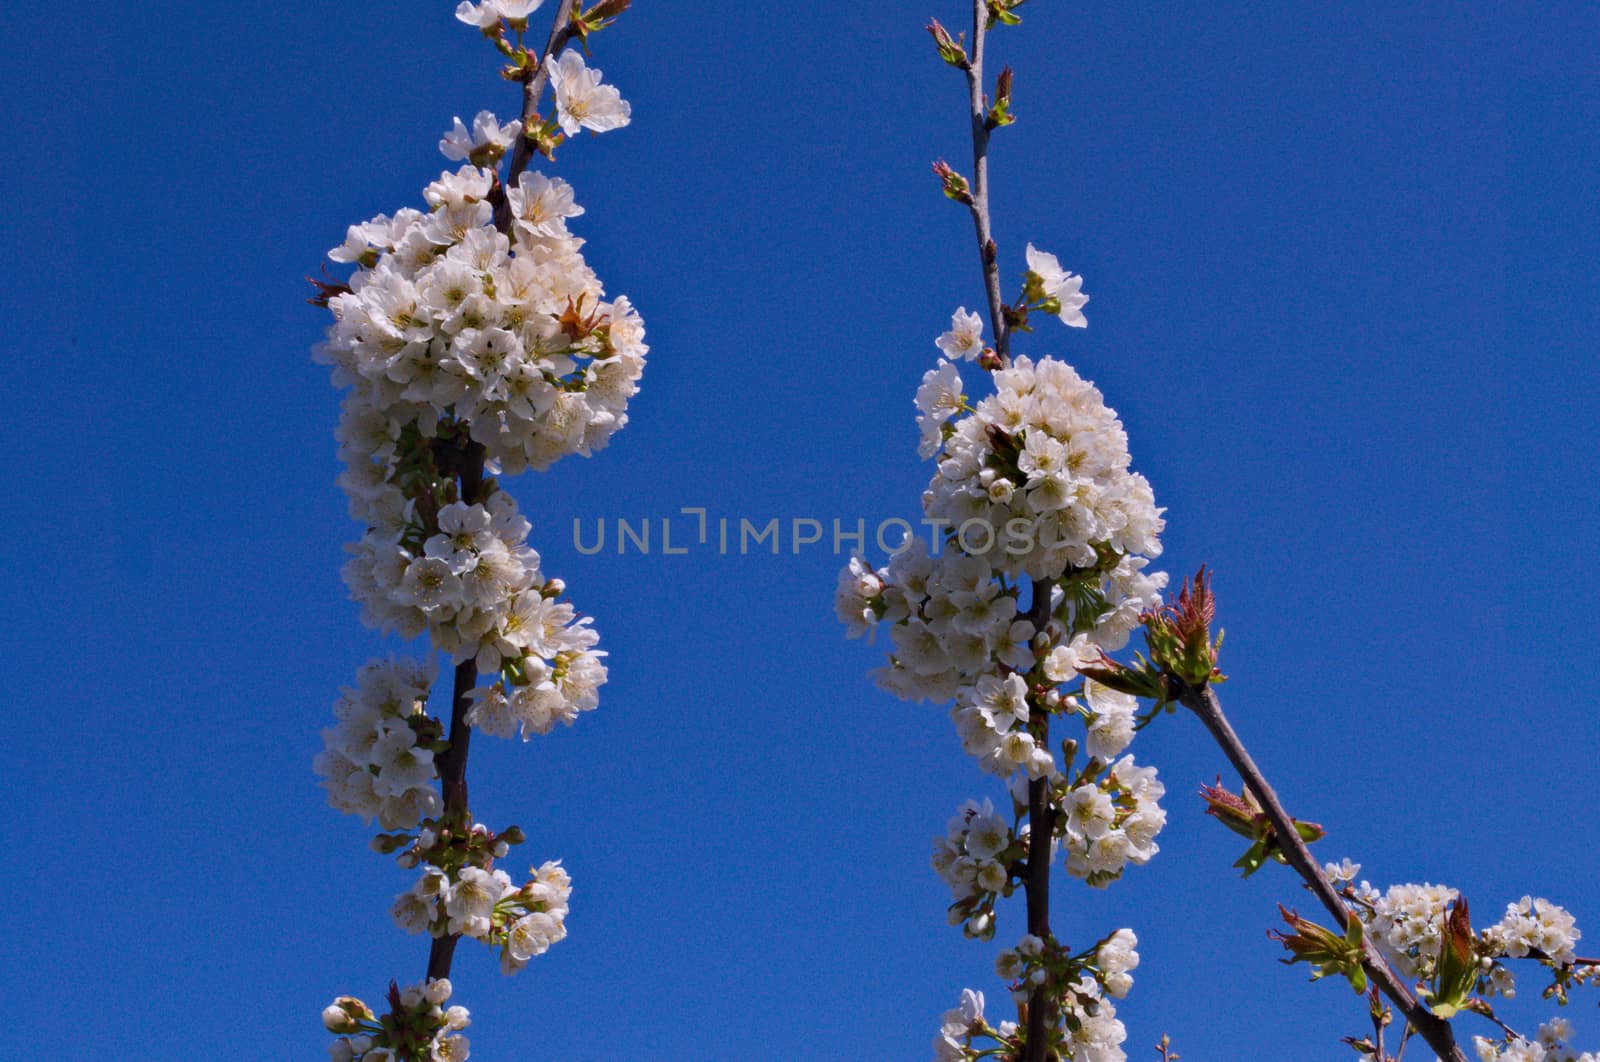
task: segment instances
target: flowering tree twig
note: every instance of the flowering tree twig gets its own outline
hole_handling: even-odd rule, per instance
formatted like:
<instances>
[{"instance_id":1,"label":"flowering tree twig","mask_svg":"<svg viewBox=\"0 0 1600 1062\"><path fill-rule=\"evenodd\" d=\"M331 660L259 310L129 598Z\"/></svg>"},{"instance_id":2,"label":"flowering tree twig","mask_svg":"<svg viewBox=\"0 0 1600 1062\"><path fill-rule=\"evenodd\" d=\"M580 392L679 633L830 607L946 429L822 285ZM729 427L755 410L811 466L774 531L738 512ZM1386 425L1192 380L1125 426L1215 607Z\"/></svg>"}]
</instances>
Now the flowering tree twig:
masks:
<instances>
[{"instance_id":1,"label":"flowering tree twig","mask_svg":"<svg viewBox=\"0 0 1600 1062\"><path fill-rule=\"evenodd\" d=\"M1224 715L1215 691L1208 685L1183 687L1178 700L1202 722L1239 774L1271 824L1288 865L1294 869L1343 930L1352 914L1312 854L1289 814ZM1363 966L1372 982L1392 1001L1419 1036L1446 1062L1466 1062L1466 1057L1456 1043L1450 1024L1431 1013L1368 940Z\"/></svg>"},{"instance_id":2,"label":"flowering tree twig","mask_svg":"<svg viewBox=\"0 0 1600 1062\"><path fill-rule=\"evenodd\" d=\"M464 822L469 808L466 774L472 728L467 719L479 675L475 658L456 665L453 680L452 710L447 749L439 758L438 765L446 821ZM537 64L528 64L523 93L522 122L526 131L535 117L549 76L544 58L556 55L572 38L572 14L578 0L560 0L548 42ZM509 198L505 193L527 169L532 157L531 138L525 135L517 137L511 155L507 176L494 205L494 226L512 236ZM466 445L457 473L460 485L460 500L469 506L479 502L485 470L485 448L478 443ZM426 971L429 979L449 977L459 933L433 938Z\"/></svg>"},{"instance_id":3,"label":"flowering tree twig","mask_svg":"<svg viewBox=\"0 0 1600 1062\"><path fill-rule=\"evenodd\" d=\"M524 46L529 16L543 0L461 0L455 19L477 29L507 61L500 74L521 85L521 119L503 124L488 110L444 133L438 150L461 165L425 187L426 212L409 208L353 226L329 258L355 267L348 283L318 282L316 302L335 318L317 354L347 393L337 434L352 515L366 527L343 574L368 626L414 638L426 634L433 652L449 653L454 667L449 725L427 711L434 680L432 664L383 661L368 664L338 702L315 767L335 808L382 824L371 846L421 875L390 909L399 928L432 937L425 981L404 989L391 982L384 1016L356 997L341 996L323 1012L335 1062L424 1062L466 1057L468 1012L451 1000L449 975L459 939L468 936L499 952L501 970L512 974L565 937L571 882L559 861L546 861L520 886L496 863L527 838L516 825L493 831L470 811L466 769L474 729L501 738L541 736L597 706L606 673L598 634L565 598L564 581L546 576L525 537L532 527L498 479L601 448L623 425L648 353L641 321L624 295L609 299L565 221L582 213L567 182L528 169L535 152L550 159L564 138L628 125L632 108L571 45L612 23L631 0L600 0L585 12L575 0L557 0L543 51ZM538 111L546 87L556 97L549 118Z\"/></svg>"},{"instance_id":4,"label":"flowering tree twig","mask_svg":"<svg viewBox=\"0 0 1600 1062\"><path fill-rule=\"evenodd\" d=\"M973 146L973 180L969 206L973 219L982 267L990 319L995 338L995 350L1002 361L1009 361L1009 328L1001 293L997 247L992 235L988 196L988 147L991 128L984 84L984 53L989 14L987 0L973 0L973 27L972 48L964 69L968 84Z\"/></svg>"},{"instance_id":5,"label":"flowering tree twig","mask_svg":"<svg viewBox=\"0 0 1600 1062\"><path fill-rule=\"evenodd\" d=\"M572 19L579 0L559 0L550 35L539 62L524 68L523 83L522 123L527 130L538 113L541 97L550 77L544 58L557 55L578 34ZM501 194L495 202L494 225L502 231L508 231L511 222L509 202L503 190L515 186L520 175L528 169L533 153L533 140L527 135L517 138L510 155L507 175Z\"/></svg>"}]
</instances>

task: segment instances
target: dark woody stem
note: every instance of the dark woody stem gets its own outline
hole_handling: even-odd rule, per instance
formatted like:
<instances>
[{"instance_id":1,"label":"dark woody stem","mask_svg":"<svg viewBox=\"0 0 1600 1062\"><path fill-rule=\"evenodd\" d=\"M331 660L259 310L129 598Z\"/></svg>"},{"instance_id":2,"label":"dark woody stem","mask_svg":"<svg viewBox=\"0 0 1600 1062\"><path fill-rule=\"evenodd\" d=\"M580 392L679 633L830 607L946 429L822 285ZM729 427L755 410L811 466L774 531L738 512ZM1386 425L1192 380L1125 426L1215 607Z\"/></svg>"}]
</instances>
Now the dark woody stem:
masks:
<instances>
[{"instance_id":1,"label":"dark woody stem","mask_svg":"<svg viewBox=\"0 0 1600 1062\"><path fill-rule=\"evenodd\" d=\"M1028 789L1030 831L1025 888L1028 932L1043 939L1050 937L1049 910L1049 891L1051 864L1051 848L1055 823L1055 810L1051 800L1049 778L1030 780ZM1025 1048L1025 1062L1045 1062L1047 1033L1052 1006L1046 986L1034 988L1029 1000ZM1043 631L1050 622L1053 580L1035 579L1032 588L1033 597L1027 617L1037 631ZM1038 724L1033 731L1036 740L1043 747L1049 747L1048 714L1041 712Z\"/></svg>"},{"instance_id":2,"label":"dark woody stem","mask_svg":"<svg viewBox=\"0 0 1600 1062\"><path fill-rule=\"evenodd\" d=\"M973 175L969 206L974 224L984 278L989 317L994 336L994 348L1003 363L1009 363L1009 325L1004 312L997 259L997 248L992 236L988 197L988 148L990 133L984 87L984 52L987 27L987 6L985 0L973 0L974 14L972 45L964 70L968 84L973 147Z\"/></svg>"},{"instance_id":3,"label":"dark woody stem","mask_svg":"<svg viewBox=\"0 0 1600 1062\"><path fill-rule=\"evenodd\" d=\"M439 757L438 766L444 801L443 821L453 829L466 829L469 808L466 770L472 729L466 718L471 705L471 692L477 685L478 671L475 659L469 659L454 668L452 710L447 750ZM523 84L522 120L525 128L535 117L548 78L543 59L557 54L573 37L572 20L577 0L560 0L546 48ZM469 506L481 501L485 468L485 451L479 443L468 443L457 470L460 500ZM449 977L458 936L449 935L432 939L427 970L428 979ZM504 186L512 187L531 161L532 149L527 135L517 136ZM509 233L511 221L509 203L503 188L495 204L494 220L496 227Z\"/></svg>"},{"instance_id":4,"label":"dark woody stem","mask_svg":"<svg viewBox=\"0 0 1600 1062\"><path fill-rule=\"evenodd\" d=\"M1289 864L1333 916L1342 932L1352 914L1300 835L1292 819L1224 715L1218 698L1210 686L1182 688L1178 699L1200 719L1240 775L1274 829L1275 837ZM1391 968L1369 939L1364 939L1366 958L1363 965L1369 978L1403 1015L1407 1022L1444 1062L1466 1062L1466 1057L1456 1043L1451 1025L1433 1014Z\"/></svg>"}]
</instances>

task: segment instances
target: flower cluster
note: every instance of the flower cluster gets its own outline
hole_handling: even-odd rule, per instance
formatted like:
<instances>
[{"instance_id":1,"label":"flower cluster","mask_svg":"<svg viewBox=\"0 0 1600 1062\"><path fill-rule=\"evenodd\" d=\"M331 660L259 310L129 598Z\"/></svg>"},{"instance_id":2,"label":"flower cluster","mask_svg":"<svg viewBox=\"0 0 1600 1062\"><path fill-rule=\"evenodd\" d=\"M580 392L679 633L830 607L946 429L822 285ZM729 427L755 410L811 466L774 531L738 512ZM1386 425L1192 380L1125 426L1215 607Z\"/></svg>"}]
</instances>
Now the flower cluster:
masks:
<instances>
[{"instance_id":1,"label":"flower cluster","mask_svg":"<svg viewBox=\"0 0 1600 1062\"><path fill-rule=\"evenodd\" d=\"M508 61L501 73L529 94L522 119L502 123L489 111L453 123L438 145L453 164L421 191L425 209L408 208L352 226L328 258L353 270L347 282L317 282L333 321L315 355L346 393L336 434L351 515L365 527L343 574L368 626L414 639L424 635L478 685L455 690L468 709L451 722L503 737L545 734L595 706L607 673L590 620L577 614L526 539L531 525L495 477L545 469L567 454L591 455L625 424L648 354L641 322L626 297L608 298L568 223L584 213L566 181L525 169L535 152L550 158L565 136L616 129L630 121L631 107L566 41L586 41L628 6L617 1L558 11L553 55L530 51L522 42L541 0L462 0L456 18L482 32ZM511 973L564 937L571 884L560 863L546 862L521 886L493 865L525 838L516 826L496 834L475 823L465 803L465 743L454 748L425 706L434 675L420 665L370 664L339 702L316 764L334 806L383 824L372 846L422 875L393 905L392 916L407 931L476 938L501 950L501 968ZM362 1002L344 996L325 1012L335 1059L434 1062L467 1057L465 1009L441 1010L450 982L439 980L403 992L390 986L391 1011L380 1022ZM546 78L556 100L552 118L536 113Z\"/></svg>"},{"instance_id":2,"label":"flower cluster","mask_svg":"<svg viewBox=\"0 0 1600 1062\"><path fill-rule=\"evenodd\" d=\"M876 675L879 685L903 699L945 701L1000 667L1027 672L1039 653L1060 648L1060 642L1034 643L1039 631L1021 614L1024 577L1052 583L1051 616L1061 619L1063 632L1086 637L1082 647L1121 649L1143 613L1159 605L1166 575L1144 571L1150 559L1159 554L1162 519L1147 480L1130 471L1126 435L1095 389L1062 361L1019 358L1013 366L993 373L997 393L970 407L954 363L929 372L918 395L925 455L943 452L923 501L929 524L947 529L936 556L921 539L911 539L879 569L855 557L839 578L835 611L853 636L888 624L894 651L890 664ZM947 351L972 346L953 332L940 340Z\"/></svg>"},{"instance_id":3,"label":"flower cluster","mask_svg":"<svg viewBox=\"0 0 1600 1062\"><path fill-rule=\"evenodd\" d=\"M888 628L890 659L874 676L879 686L905 700L953 702L950 713L963 748L984 771L1007 781L1018 818L1031 806L1030 786L1043 785L1051 820L1050 859L1064 846L1068 873L1100 888L1153 857L1165 818L1157 773L1124 755L1140 724L1137 698L1079 675L1125 644L1144 614L1160 606L1166 576L1145 570L1160 550L1161 516L1148 481L1130 470L1126 433L1093 385L1062 361L1019 357L1008 366L984 343L982 319L962 306L935 343L945 361L925 375L916 397L922 457L937 457L937 468L922 499L926 522L940 532L931 543L912 536L878 568L855 556L838 577L835 611L852 637ZM1121 1060L1124 1031L1107 999L1125 995L1138 960L1131 931L1120 931L1086 954L1071 955L1054 942L1032 937L1002 954L998 968L1022 1001L1043 992L1053 1010L1050 1036L1060 1058ZM932 866L953 893L949 920L977 939L993 937L997 899L1014 894L1026 873L1031 821L1008 821L988 801L966 803L934 846ZM1011 1057L1020 1048L1014 1026L991 1027L982 1017L982 995L968 990L959 1009L946 1014L935 1049L939 1058ZM1081 326L1081 280L1032 247L1019 313L1040 308ZM991 371L995 393L973 404L956 365L970 360ZM1051 716L1081 719L1084 737L1051 747ZM999 1048L975 1048L974 1038L997 1040Z\"/></svg>"},{"instance_id":4,"label":"flower cluster","mask_svg":"<svg viewBox=\"0 0 1600 1062\"><path fill-rule=\"evenodd\" d=\"M1429 883L1394 885L1381 895L1364 882L1355 895L1364 903L1358 910L1367 923L1369 933L1396 967L1407 977L1425 979L1433 975L1442 947L1444 921L1447 910L1458 898L1457 889Z\"/></svg>"},{"instance_id":5,"label":"flower cluster","mask_svg":"<svg viewBox=\"0 0 1600 1062\"><path fill-rule=\"evenodd\" d=\"M1576 943L1581 937L1574 917L1563 908L1544 899L1524 896L1520 901L1507 905L1504 916L1499 923L1483 931L1484 942L1491 955L1524 959L1532 954L1553 964L1564 964L1573 960Z\"/></svg>"},{"instance_id":6,"label":"flower cluster","mask_svg":"<svg viewBox=\"0 0 1600 1062\"><path fill-rule=\"evenodd\" d=\"M1121 1062L1126 1056L1121 1047L1127 1033L1108 998L1124 998L1133 985L1132 970L1138 967L1137 938L1130 929L1120 929L1084 953L1072 954L1054 941L1030 934L1023 937L1014 949L1003 950L996 959L996 973L1010 983L1013 999L1026 1004L1039 990L1065 1021L1065 1031L1058 1020L1048 1026L1052 1046L1058 1050L1058 1057L1086 1062Z\"/></svg>"},{"instance_id":7,"label":"flower cluster","mask_svg":"<svg viewBox=\"0 0 1600 1062\"><path fill-rule=\"evenodd\" d=\"M1600 1053L1576 1053L1565 1044L1573 1035L1572 1024L1563 1018L1557 1017L1541 1026L1534 1040L1509 1035L1502 1039L1493 1041L1480 1036L1473 1038L1473 1045L1480 1062L1600 1062Z\"/></svg>"},{"instance_id":8,"label":"flower cluster","mask_svg":"<svg viewBox=\"0 0 1600 1062\"><path fill-rule=\"evenodd\" d=\"M565 922L571 890L570 878L558 862L548 862L531 871L533 878L518 888L504 871L489 867L469 865L450 871L434 866L428 866L412 888L397 897L391 912L400 928L412 933L429 932L432 936L462 935L501 949L501 969L508 974L518 971L530 960L566 936Z\"/></svg>"},{"instance_id":9,"label":"flower cluster","mask_svg":"<svg viewBox=\"0 0 1600 1062\"><path fill-rule=\"evenodd\" d=\"M941 702L960 696L965 688L969 707L981 680L1008 671L1027 672L1054 653L1047 676L1057 683L1076 679L1075 665L1097 659L1101 649L1120 649L1144 612L1160 604L1166 573L1145 574L1146 558L1122 557L1108 567L1076 572L1051 589L1050 615L1061 623L1054 631L1039 632L1024 614L1022 586L992 569L989 557L970 555L952 538L937 557L920 538L912 538L877 570L855 557L840 573L835 599L836 614L854 636L887 624L893 649L889 664L873 673L879 687L901 699ZM981 758L1008 730L990 725L970 729L958 718L958 729L977 744L968 751ZM1026 763L1025 758L1012 757L1013 767ZM1071 631L1071 644L1060 644Z\"/></svg>"},{"instance_id":10,"label":"flower cluster","mask_svg":"<svg viewBox=\"0 0 1600 1062\"><path fill-rule=\"evenodd\" d=\"M481 694L477 713L490 733L543 733L595 704L605 674L592 630L561 597L562 585L542 575L538 555L525 543L529 525L510 496L488 481L471 503L460 497L453 476L474 449L505 472L545 467L567 453L590 454L622 426L644 364L643 328L624 297L608 303L565 223L580 212L565 181L527 172L505 193L514 238L495 229L491 202L498 187L495 171L470 164L443 176L424 192L433 212L405 211L355 226L331 258L359 266L347 290L328 299L335 321L318 357L334 366L336 382L350 386L338 432L352 514L369 528L353 549L344 576L369 625L413 637L426 633L458 662L474 659L482 673L503 674L508 695ZM456 157L497 156L518 130L483 113L469 132L459 121L440 146Z\"/></svg>"},{"instance_id":11,"label":"flower cluster","mask_svg":"<svg viewBox=\"0 0 1600 1062\"><path fill-rule=\"evenodd\" d=\"M1055 579L1070 569L1093 569L1109 556L1154 557L1160 553L1159 535L1164 523L1147 479L1131 471L1126 432L1097 389L1063 361L1046 358L1036 364L1022 356L1011 366L993 373L995 392L949 426L947 420L966 406L953 363L930 371L918 396L925 450L943 451L923 504L928 516L958 528L973 528L961 541L965 552L990 557L997 571Z\"/></svg>"},{"instance_id":12,"label":"flower cluster","mask_svg":"<svg viewBox=\"0 0 1600 1062\"><path fill-rule=\"evenodd\" d=\"M323 1011L324 1026L339 1037L330 1044L329 1054L333 1062L464 1062L470 1055L469 1040L457 1034L471 1023L467 1008L457 1005L444 1009L453 989L450 981L443 977L401 989L392 983L388 992L389 1012L380 1019L367 1004L352 996L339 997Z\"/></svg>"},{"instance_id":13,"label":"flower cluster","mask_svg":"<svg viewBox=\"0 0 1600 1062\"><path fill-rule=\"evenodd\" d=\"M1013 672L1004 676L982 675L974 686L959 686L951 715L964 750L975 758L983 770L1002 778L1008 778L1020 768L1031 778L1044 778L1056 770L1056 761L1048 747L1040 745L1028 728L1031 715L1027 684L1020 674Z\"/></svg>"},{"instance_id":14,"label":"flower cluster","mask_svg":"<svg viewBox=\"0 0 1600 1062\"><path fill-rule=\"evenodd\" d=\"M1131 754L1116 761L1104 773L1091 769L1074 785L1056 787L1061 812L1057 818L1065 842L1067 872L1101 888L1120 877L1128 864L1143 865L1160 850L1154 840L1166 823L1166 812L1158 803L1165 791L1154 767L1136 766Z\"/></svg>"},{"instance_id":15,"label":"flower cluster","mask_svg":"<svg viewBox=\"0 0 1600 1062\"><path fill-rule=\"evenodd\" d=\"M369 821L376 818L384 830L407 829L442 810L439 795L433 785L437 775L433 757L442 747L442 725L425 711L433 676L429 668L417 662L390 660L369 662L358 672L356 687L344 689L333 710L339 724L323 731L325 749L313 761L333 807Z\"/></svg>"},{"instance_id":16,"label":"flower cluster","mask_svg":"<svg viewBox=\"0 0 1600 1062\"><path fill-rule=\"evenodd\" d=\"M344 456L364 485L393 480L400 432L411 425L431 439L443 423L463 424L473 440L508 473L545 468L564 455L599 450L626 422L628 400L635 394L647 354L641 322L625 296L609 301L580 253L581 241L567 230L567 219L582 214L566 181L526 171L504 195L509 205L513 237L494 228L491 196L498 187L495 171L470 164L443 174L424 193L432 211L403 210L350 228L346 241L329 256L358 266L347 290L328 299L335 321L318 357L334 366L336 381L354 388L344 414Z\"/></svg>"},{"instance_id":17,"label":"flower cluster","mask_svg":"<svg viewBox=\"0 0 1600 1062\"><path fill-rule=\"evenodd\" d=\"M967 935L981 939L992 937L994 928L994 902L998 895L1010 895L1014 887L1012 866L1027 853L1029 830L1025 823L1016 832L995 810L990 800L966 802L949 822L945 836L934 838L932 861L934 870L951 890L954 901L950 908L951 924L962 924Z\"/></svg>"}]
</instances>

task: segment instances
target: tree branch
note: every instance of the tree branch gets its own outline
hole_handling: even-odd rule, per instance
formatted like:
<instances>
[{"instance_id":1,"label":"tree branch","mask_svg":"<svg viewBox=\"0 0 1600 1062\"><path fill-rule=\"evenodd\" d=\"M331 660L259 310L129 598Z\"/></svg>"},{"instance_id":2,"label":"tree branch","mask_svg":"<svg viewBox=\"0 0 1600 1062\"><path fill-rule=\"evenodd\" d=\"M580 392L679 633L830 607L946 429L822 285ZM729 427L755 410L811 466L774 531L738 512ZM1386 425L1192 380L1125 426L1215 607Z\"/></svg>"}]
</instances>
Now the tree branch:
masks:
<instances>
[{"instance_id":1,"label":"tree branch","mask_svg":"<svg viewBox=\"0 0 1600 1062\"><path fill-rule=\"evenodd\" d=\"M471 691L476 687L478 674L475 658L455 666L453 685L452 713L447 749L437 760L444 801L443 820L456 828L465 828L469 806L466 772L472 730L466 719L471 705ZM460 500L469 505L480 501L485 465L485 450L479 443L470 443L459 472ZM427 977L433 979L448 977L458 936L435 937L430 948Z\"/></svg>"},{"instance_id":2,"label":"tree branch","mask_svg":"<svg viewBox=\"0 0 1600 1062\"><path fill-rule=\"evenodd\" d=\"M471 692L477 686L478 672L475 659L470 659L454 667L452 711L447 750L439 757L438 766L444 801L443 820L463 829L469 808L466 772L472 729L465 718L471 706ZM517 137L505 180L494 206L494 224L508 235L511 223L509 201L505 192L527 168L533 152L526 125L535 118L548 78L544 60L558 53L574 36L572 20L578 0L559 0L548 41L537 65L529 70L523 85L522 118L525 133ZM486 453L480 444L470 443L458 471L460 501L471 506L481 500ZM426 972L429 979L449 977L458 935L433 938Z\"/></svg>"},{"instance_id":3,"label":"tree branch","mask_svg":"<svg viewBox=\"0 0 1600 1062\"><path fill-rule=\"evenodd\" d=\"M987 28L987 6L984 0L973 0L974 10L972 48L964 69L968 83L973 146L973 175L970 204L980 255L991 326L995 337L994 348L1003 363L1009 363L1009 324L1005 317L997 259L997 249L992 236L988 197L988 146L990 134L984 87L984 51Z\"/></svg>"},{"instance_id":4,"label":"tree branch","mask_svg":"<svg viewBox=\"0 0 1600 1062\"><path fill-rule=\"evenodd\" d=\"M1051 867L1051 851L1054 828L1054 809L1050 799L1049 778L1030 780L1028 789L1030 831L1025 889L1028 932L1045 940L1050 936L1049 911L1049 890ZM1046 1062L1046 1028L1051 1008L1046 988L1042 986L1033 990L1029 1000L1024 1062ZM1037 632L1044 630L1050 621L1053 581L1037 578L1032 585L1033 598L1027 616ZM1049 716L1041 711L1034 737L1042 747L1049 747Z\"/></svg>"},{"instance_id":5,"label":"tree branch","mask_svg":"<svg viewBox=\"0 0 1600 1062\"><path fill-rule=\"evenodd\" d=\"M1210 686L1183 688L1179 700L1201 720L1248 787L1274 829L1278 844L1292 867L1344 930L1351 913L1299 834L1292 819L1224 715L1218 698ZM1363 965L1370 979L1395 1004L1410 1025L1444 1062L1466 1062L1466 1057L1456 1043L1450 1024L1431 1013L1392 969L1369 939L1364 939L1366 959Z\"/></svg>"}]
</instances>

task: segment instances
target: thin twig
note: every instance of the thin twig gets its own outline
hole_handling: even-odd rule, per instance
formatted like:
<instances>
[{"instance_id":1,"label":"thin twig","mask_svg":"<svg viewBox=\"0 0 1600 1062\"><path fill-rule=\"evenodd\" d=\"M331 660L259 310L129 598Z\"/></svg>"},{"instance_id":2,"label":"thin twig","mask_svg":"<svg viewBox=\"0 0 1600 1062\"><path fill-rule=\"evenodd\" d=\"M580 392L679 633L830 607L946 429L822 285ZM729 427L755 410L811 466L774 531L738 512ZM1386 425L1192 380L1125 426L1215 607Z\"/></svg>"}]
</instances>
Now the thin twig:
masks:
<instances>
[{"instance_id":1,"label":"thin twig","mask_svg":"<svg viewBox=\"0 0 1600 1062\"><path fill-rule=\"evenodd\" d=\"M969 208L974 222L984 279L990 322L995 337L994 348L1003 363L1009 363L1009 325L1004 312L997 259L997 248L992 236L988 196L988 148L990 133L984 86L984 51L987 28L987 5L985 0L974 0L974 13L972 47L964 68L968 83L973 145L973 175Z\"/></svg>"},{"instance_id":2,"label":"thin twig","mask_svg":"<svg viewBox=\"0 0 1600 1062\"><path fill-rule=\"evenodd\" d=\"M1344 930L1351 913L1311 853L1279 799L1225 717L1213 688L1184 687L1179 700L1202 721L1250 790L1273 827L1276 839L1288 862L1337 921L1339 930ZM1456 1043L1451 1025L1428 1010L1381 956L1370 940L1364 940L1366 959L1363 965L1371 981L1392 1001L1418 1033L1444 1062L1466 1062L1466 1057Z\"/></svg>"},{"instance_id":3,"label":"thin twig","mask_svg":"<svg viewBox=\"0 0 1600 1062\"><path fill-rule=\"evenodd\" d=\"M1403 1057L1407 1046L1415 1031L1408 1021L1403 1031L1401 1041L1393 1060L1393 1062L1402 1062Z\"/></svg>"},{"instance_id":4,"label":"thin twig","mask_svg":"<svg viewBox=\"0 0 1600 1062\"><path fill-rule=\"evenodd\" d=\"M439 757L438 766L444 801L443 820L461 829L467 820L468 802L466 771L472 729L466 718L471 705L471 692L477 686L478 673L475 658L455 666L451 720L447 750ZM548 42L537 66L530 69L523 85L522 118L526 135L528 123L535 118L548 77L543 59L556 54L573 38L572 17L578 0L559 0ZM533 151L527 135L518 136L509 164L507 176L494 209L494 223L500 230L509 232L511 220L508 198L504 193L527 168ZM485 450L480 444L469 444L459 470L459 499L469 506L481 500L485 467ZM458 935L433 938L426 975L431 979L449 977Z\"/></svg>"}]
</instances>

